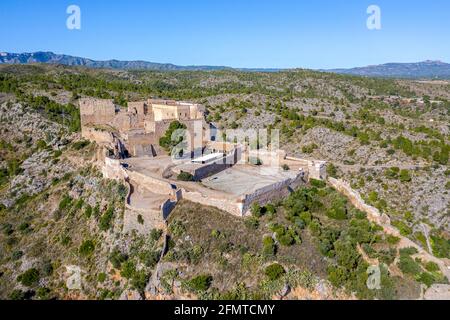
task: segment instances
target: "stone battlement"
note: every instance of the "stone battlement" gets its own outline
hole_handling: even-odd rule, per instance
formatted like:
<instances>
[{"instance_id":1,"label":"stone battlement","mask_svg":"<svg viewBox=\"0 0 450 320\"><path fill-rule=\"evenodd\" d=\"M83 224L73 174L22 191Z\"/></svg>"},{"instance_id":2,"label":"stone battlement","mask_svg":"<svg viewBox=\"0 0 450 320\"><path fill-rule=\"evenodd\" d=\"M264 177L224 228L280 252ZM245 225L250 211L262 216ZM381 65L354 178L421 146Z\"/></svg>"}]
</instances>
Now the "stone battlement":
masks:
<instances>
[{"instance_id":1,"label":"stone battlement","mask_svg":"<svg viewBox=\"0 0 450 320\"><path fill-rule=\"evenodd\" d=\"M111 145L110 139L105 139L105 134L101 134L95 128L108 126L112 132L115 132L117 139L121 141L131 156L146 155L151 157L155 156L155 152L160 150L158 145L160 139L165 133L171 122L178 121L186 125L192 137L194 137L194 127L196 122L200 122L202 127L204 120L204 109L201 105L185 102L179 102L171 100L163 100L149 99L145 101L141 101L129 102L126 109L115 105L111 99L82 98L79 102L82 131L82 136L86 139L93 141L101 145Z\"/></svg>"}]
</instances>

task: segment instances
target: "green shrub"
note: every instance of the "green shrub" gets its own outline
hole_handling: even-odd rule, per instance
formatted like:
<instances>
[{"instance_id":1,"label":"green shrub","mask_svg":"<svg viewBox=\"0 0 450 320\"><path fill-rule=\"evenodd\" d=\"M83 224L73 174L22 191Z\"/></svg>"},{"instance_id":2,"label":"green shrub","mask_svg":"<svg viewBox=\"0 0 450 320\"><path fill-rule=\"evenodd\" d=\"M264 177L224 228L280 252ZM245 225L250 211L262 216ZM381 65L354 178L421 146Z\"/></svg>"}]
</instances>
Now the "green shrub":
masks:
<instances>
[{"instance_id":1,"label":"green shrub","mask_svg":"<svg viewBox=\"0 0 450 320\"><path fill-rule=\"evenodd\" d=\"M400 261L399 259L398 265L401 271L405 274L415 275L419 274L422 270L419 264L413 259L410 256L402 254L400 256Z\"/></svg>"},{"instance_id":2,"label":"green shrub","mask_svg":"<svg viewBox=\"0 0 450 320\"><path fill-rule=\"evenodd\" d=\"M326 183L324 181L315 179L310 179L310 184L314 187L318 188L322 188L326 187Z\"/></svg>"},{"instance_id":3,"label":"green shrub","mask_svg":"<svg viewBox=\"0 0 450 320\"><path fill-rule=\"evenodd\" d=\"M426 272L422 272L421 274L416 277L417 281L422 283L426 285L428 287L430 287L436 282L434 276L431 274Z\"/></svg>"},{"instance_id":4,"label":"green shrub","mask_svg":"<svg viewBox=\"0 0 450 320\"><path fill-rule=\"evenodd\" d=\"M265 209L268 215L269 214L270 216L274 216L276 214L277 210L277 208L272 203L268 203L267 205L266 203Z\"/></svg>"},{"instance_id":5,"label":"green shrub","mask_svg":"<svg viewBox=\"0 0 450 320\"><path fill-rule=\"evenodd\" d=\"M107 275L104 273L102 272L98 274L97 281L100 283L102 283L106 281Z\"/></svg>"},{"instance_id":6,"label":"green shrub","mask_svg":"<svg viewBox=\"0 0 450 320\"><path fill-rule=\"evenodd\" d=\"M400 173L399 178L401 182L409 182L413 179L412 178L408 170L403 169L403 170L400 171Z\"/></svg>"},{"instance_id":7,"label":"green shrub","mask_svg":"<svg viewBox=\"0 0 450 320\"><path fill-rule=\"evenodd\" d=\"M82 209L82 208L84 204L84 200L81 198L75 203L74 208L74 209L78 211L78 210Z\"/></svg>"},{"instance_id":8,"label":"green shrub","mask_svg":"<svg viewBox=\"0 0 450 320\"><path fill-rule=\"evenodd\" d=\"M60 150L55 150L53 154L53 158L55 159L60 157L62 155L62 151Z\"/></svg>"},{"instance_id":9,"label":"green shrub","mask_svg":"<svg viewBox=\"0 0 450 320\"><path fill-rule=\"evenodd\" d=\"M392 235L387 235L386 240L389 244L394 245L398 244L400 240L400 238Z\"/></svg>"},{"instance_id":10,"label":"green shrub","mask_svg":"<svg viewBox=\"0 0 450 320\"><path fill-rule=\"evenodd\" d=\"M175 220L169 225L169 229L170 233L174 236L180 236L184 234L186 230L186 228L183 223L179 220Z\"/></svg>"},{"instance_id":11,"label":"green shrub","mask_svg":"<svg viewBox=\"0 0 450 320\"><path fill-rule=\"evenodd\" d=\"M120 197L120 198L124 200L126 197L128 192L128 188L122 183L120 183L117 188L117 191Z\"/></svg>"},{"instance_id":12,"label":"green shrub","mask_svg":"<svg viewBox=\"0 0 450 320\"><path fill-rule=\"evenodd\" d=\"M266 236L263 240L263 252L262 252L264 257L270 257L274 256L276 252L276 248L275 241L270 236Z\"/></svg>"},{"instance_id":13,"label":"green shrub","mask_svg":"<svg viewBox=\"0 0 450 320\"><path fill-rule=\"evenodd\" d=\"M36 292L36 296L41 300L47 300L51 299L51 294L50 296L51 290L49 288L43 287L39 287Z\"/></svg>"},{"instance_id":14,"label":"green shrub","mask_svg":"<svg viewBox=\"0 0 450 320\"><path fill-rule=\"evenodd\" d=\"M182 130L188 128L184 125L177 121L172 121L174 122L171 122L164 136L160 138L159 143L160 146L168 152L170 153L175 146L182 142L184 137L182 136L178 136L176 140L172 140L172 136L175 131L178 130Z\"/></svg>"},{"instance_id":15,"label":"green shrub","mask_svg":"<svg viewBox=\"0 0 450 320\"><path fill-rule=\"evenodd\" d=\"M63 198L60 202L59 205L59 209L62 210L68 209L72 202L72 198L70 196L66 195L65 194Z\"/></svg>"},{"instance_id":16,"label":"green shrub","mask_svg":"<svg viewBox=\"0 0 450 320\"><path fill-rule=\"evenodd\" d=\"M79 252L81 256L87 257L91 255L93 253L95 249L95 245L93 241L91 240L85 240L81 245L79 249Z\"/></svg>"},{"instance_id":17,"label":"green shrub","mask_svg":"<svg viewBox=\"0 0 450 320\"><path fill-rule=\"evenodd\" d=\"M397 167L393 167L388 169L385 171L385 176L390 179L397 179L400 171L401 170Z\"/></svg>"},{"instance_id":18,"label":"green shrub","mask_svg":"<svg viewBox=\"0 0 450 320\"><path fill-rule=\"evenodd\" d=\"M151 268L155 266L159 260L161 253L160 251L147 251L142 255L143 261L146 266Z\"/></svg>"},{"instance_id":19,"label":"green shrub","mask_svg":"<svg viewBox=\"0 0 450 320\"><path fill-rule=\"evenodd\" d=\"M142 270L134 273L133 277L131 279L131 286L136 290L142 294L143 293L148 282L150 277L149 273L144 270Z\"/></svg>"},{"instance_id":20,"label":"green shrub","mask_svg":"<svg viewBox=\"0 0 450 320\"><path fill-rule=\"evenodd\" d=\"M313 143L313 144L306 145L302 147L302 152L308 154L314 153L312 152L318 148L318 146L317 145Z\"/></svg>"},{"instance_id":21,"label":"green shrub","mask_svg":"<svg viewBox=\"0 0 450 320\"><path fill-rule=\"evenodd\" d=\"M36 142L36 146L39 150L43 150L43 149L47 148L47 143L43 140L41 139Z\"/></svg>"},{"instance_id":22,"label":"green shrub","mask_svg":"<svg viewBox=\"0 0 450 320\"><path fill-rule=\"evenodd\" d=\"M259 219L256 217L252 216L245 219L244 223L247 228L255 230L258 229L259 225Z\"/></svg>"},{"instance_id":23,"label":"green shrub","mask_svg":"<svg viewBox=\"0 0 450 320\"><path fill-rule=\"evenodd\" d=\"M288 233L281 236L278 239L281 245L285 246L289 246L295 243L294 239L291 234L288 234Z\"/></svg>"},{"instance_id":24,"label":"green shrub","mask_svg":"<svg viewBox=\"0 0 450 320\"><path fill-rule=\"evenodd\" d=\"M107 210L101 217L99 222L99 226L100 230L105 231L111 228L111 224L114 216L114 209L111 205Z\"/></svg>"},{"instance_id":25,"label":"green shrub","mask_svg":"<svg viewBox=\"0 0 450 320\"><path fill-rule=\"evenodd\" d=\"M85 209L85 212L84 213L87 218L90 218L92 215L93 211L92 206L88 204Z\"/></svg>"},{"instance_id":26,"label":"green shrub","mask_svg":"<svg viewBox=\"0 0 450 320\"><path fill-rule=\"evenodd\" d=\"M25 300L26 298L26 293L23 291L18 289L14 289L9 296L9 299L12 300Z\"/></svg>"},{"instance_id":27,"label":"green shrub","mask_svg":"<svg viewBox=\"0 0 450 320\"><path fill-rule=\"evenodd\" d=\"M369 201L373 203L377 201L378 201L378 193L375 191L373 191L369 193L368 197Z\"/></svg>"},{"instance_id":28,"label":"green shrub","mask_svg":"<svg viewBox=\"0 0 450 320\"><path fill-rule=\"evenodd\" d=\"M333 286L338 288L344 286L349 276L349 272L343 267L342 266L338 266L330 265L327 269L328 279Z\"/></svg>"},{"instance_id":29,"label":"green shrub","mask_svg":"<svg viewBox=\"0 0 450 320\"><path fill-rule=\"evenodd\" d=\"M39 282L40 278L39 272L36 268L33 268L29 269L17 277L17 281L21 283L23 285L29 287L36 285Z\"/></svg>"},{"instance_id":30,"label":"green shrub","mask_svg":"<svg viewBox=\"0 0 450 320\"><path fill-rule=\"evenodd\" d=\"M121 271L120 274L123 277L127 279L131 279L134 275L136 271L136 267L133 261L125 261L122 265Z\"/></svg>"},{"instance_id":31,"label":"green shrub","mask_svg":"<svg viewBox=\"0 0 450 320\"><path fill-rule=\"evenodd\" d=\"M118 248L115 248L112 252L109 258L109 260L115 269L120 269L123 262L125 262L128 258L128 256L120 251Z\"/></svg>"},{"instance_id":32,"label":"green shrub","mask_svg":"<svg viewBox=\"0 0 450 320\"><path fill-rule=\"evenodd\" d=\"M439 265L431 261L425 264L425 269L430 272L436 272L440 270L439 266L437 266Z\"/></svg>"},{"instance_id":33,"label":"green shrub","mask_svg":"<svg viewBox=\"0 0 450 320\"><path fill-rule=\"evenodd\" d=\"M163 231L159 229L152 229L150 233L150 237L151 241L155 241L154 242L159 240L163 233Z\"/></svg>"},{"instance_id":34,"label":"green shrub","mask_svg":"<svg viewBox=\"0 0 450 320\"><path fill-rule=\"evenodd\" d=\"M251 213L254 217L259 218L263 216L263 212L262 207L256 202L252 204L251 209Z\"/></svg>"},{"instance_id":35,"label":"green shrub","mask_svg":"<svg viewBox=\"0 0 450 320\"><path fill-rule=\"evenodd\" d=\"M23 251L19 250L15 250L17 251L13 251L13 253L11 255L11 259L14 261L16 261L20 259L23 255Z\"/></svg>"},{"instance_id":36,"label":"green shrub","mask_svg":"<svg viewBox=\"0 0 450 320\"><path fill-rule=\"evenodd\" d=\"M191 291L196 292L203 292L208 290L211 285L213 279L211 275L205 274L204 274L193 278L188 281L185 282L185 286Z\"/></svg>"},{"instance_id":37,"label":"green shrub","mask_svg":"<svg viewBox=\"0 0 450 320\"><path fill-rule=\"evenodd\" d=\"M407 256L413 255L418 253L418 250L414 247L405 247L407 248L403 248L399 250L400 255L406 255L404 256L408 255Z\"/></svg>"},{"instance_id":38,"label":"green shrub","mask_svg":"<svg viewBox=\"0 0 450 320\"><path fill-rule=\"evenodd\" d=\"M144 220L142 215L140 214L138 214L137 218L137 222L142 225L144 224Z\"/></svg>"},{"instance_id":39,"label":"green shrub","mask_svg":"<svg viewBox=\"0 0 450 320\"><path fill-rule=\"evenodd\" d=\"M434 233L430 236L431 240L431 244L433 252L434 255L439 258L450 258L450 239L446 239Z\"/></svg>"},{"instance_id":40,"label":"green shrub","mask_svg":"<svg viewBox=\"0 0 450 320\"><path fill-rule=\"evenodd\" d=\"M400 220L396 220L398 221L392 221L392 225L397 228L402 236L408 236L412 234L412 229L404 222Z\"/></svg>"},{"instance_id":41,"label":"green shrub","mask_svg":"<svg viewBox=\"0 0 450 320\"><path fill-rule=\"evenodd\" d=\"M265 268L265 274L268 278L268 279L273 281L278 279L283 275L285 274L285 270L284 269L280 264L276 263L270 265Z\"/></svg>"},{"instance_id":42,"label":"green shrub","mask_svg":"<svg viewBox=\"0 0 450 320\"><path fill-rule=\"evenodd\" d=\"M177 180L182 181L194 181L194 176L191 174L187 172L183 172L183 170L179 175L178 173Z\"/></svg>"},{"instance_id":43,"label":"green shrub","mask_svg":"<svg viewBox=\"0 0 450 320\"><path fill-rule=\"evenodd\" d=\"M79 150L83 149L89 145L90 143L89 141L85 140L80 140L82 141L78 141L72 144L72 148L79 151Z\"/></svg>"},{"instance_id":44,"label":"green shrub","mask_svg":"<svg viewBox=\"0 0 450 320\"><path fill-rule=\"evenodd\" d=\"M218 239L219 238L221 234L219 230L213 229L211 232L211 237L212 237L216 239Z\"/></svg>"},{"instance_id":45,"label":"green shrub","mask_svg":"<svg viewBox=\"0 0 450 320\"><path fill-rule=\"evenodd\" d=\"M327 175L333 178L336 178L337 176L337 169L334 164L330 163L328 164L327 165L327 169L326 167Z\"/></svg>"},{"instance_id":46,"label":"green shrub","mask_svg":"<svg viewBox=\"0 0 450 320\"><path fill-rule=\"evenodd\" d=\"M310 224L312 220L312 216L310 212L304 211L306 212L303 212L299 214L299 218L303 220L304 221L306 225Z\"/></svg>"},{"instance_id":47,"label":"green shrub","mask_svg":"<svg viewBox=\"0 0 450 320\"><path fill-rule=\"evenodd\" d=\"M343 220L347 219L347 215L346 200L342 198L338 198L334 199L332 203L332 207L326 211L327 216L333 219L339 220Z\"/></svg>"}]
</instances>

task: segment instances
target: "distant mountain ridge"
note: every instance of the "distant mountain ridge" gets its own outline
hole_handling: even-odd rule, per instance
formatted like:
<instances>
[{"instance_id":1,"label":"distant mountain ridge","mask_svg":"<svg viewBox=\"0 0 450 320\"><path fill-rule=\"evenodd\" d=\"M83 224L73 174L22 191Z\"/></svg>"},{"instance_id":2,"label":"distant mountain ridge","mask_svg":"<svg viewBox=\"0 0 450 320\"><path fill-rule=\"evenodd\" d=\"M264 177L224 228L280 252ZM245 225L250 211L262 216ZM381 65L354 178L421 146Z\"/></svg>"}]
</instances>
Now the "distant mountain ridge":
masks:
<instances>
[{"instance_id":1,"label":"distant mountain ridge","mask_svg":"<svg viewBox=\"0 0 450 320\"><path fill-rule=\"evenodd\" d=\"M72 66L83 66L93 68L103 68L133 70L179 71L200 71L231 70L271 72L283 71L287 69L267 68L235 68L224 66L181 66L169 63L158 63L138 60L132 61L108 60L102 61L62 54L56 54L52 52L14 53L0 52L0 64L24 64L35 63L58 64ZM318 70L318 71L370 77L399 78L416 79L450 79L450 64L444 62L428 60L423 62L411 63L391 63L346 69L340 69Z\"/></svg>"},{"instance_id":2,"label":"distant mountain ridge","mask_svg":"<svg viewBox=\"0 0 450 320\"><path fill-rule=\"evenodd\" d=\"M347 69L343 69L321 70L323 71L336 73L372 77L403 78L414 79L418 78L435 79L450 79L450 64L440 61L427 60L422 62L412 63L392 63Z\"/></svg>"},{"instance_id":3,"label":"distant mountain ridge","mask_svg":"<svg viewBox=\"0 0 450 320\"><path fill-rule=\"evenodd\" d=\"M83 66L93 68L108 68L112 69L139 70L175 71L206 71L232 69L231 67L221 66L180 66L168 63L158 63L138 60L134 61L107 60L101 61L62 54L56 54L52 52L17 53L0 52L0 64L26 64L35 63L58 64L73 66ZM250 71L276 71L279 69L246 69Z\"/></svg>"}]
</instances>

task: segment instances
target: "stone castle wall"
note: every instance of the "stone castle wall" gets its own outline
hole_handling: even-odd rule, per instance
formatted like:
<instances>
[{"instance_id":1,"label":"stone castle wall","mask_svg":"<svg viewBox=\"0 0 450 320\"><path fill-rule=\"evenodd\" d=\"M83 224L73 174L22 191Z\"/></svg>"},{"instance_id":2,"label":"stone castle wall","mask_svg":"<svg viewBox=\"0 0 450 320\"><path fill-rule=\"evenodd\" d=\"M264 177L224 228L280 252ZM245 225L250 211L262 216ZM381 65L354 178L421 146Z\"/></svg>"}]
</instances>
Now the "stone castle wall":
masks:
<instances>
[{"instance_id":1,"label":"stone castle wall","mask_svg":"<svg viewBox=\"0 0 450 320\"><path fill-rule=\"evenodd\" d=\"M440 271L450 280L450 266L445 259L441 259L437 258L411 240L406 237L402 236L398 229L391 225L390 219L386 214L382 214L379 210L369 205L367 205L358 192L352 189L350 185L344 181L330 177L327 181L334 188L348 198L353 205L358 209L366 213L368 220L382 227L384 232L387 234L395 236L400 238L399 248L413 247L417 249L418 253L413 256L428 262L430 261L438 264Z\"/></svg>"},{"instance_id":2,"label":"stone castle wall","mask_svg":"<svg viewBox=\"0 0 450 320\"><path fill-rule=\"evenodd\" d=\"M144 187L150 191L157 194L165 195L174 196L176 190L171 184L165 181L154 178L135 171L131 171L127 170L127 173L130 179L137 182Z\"/></svg>"},{"instance_id":3,"label":"stone castle wall","mask_svg":"<svg viewBox=\"0 0 450 320\"><path fill-rule=\"evenodd\" d=\"M99 144L112 144L114 139L113 138L112 134L110 132L92 127L82 127L82 137L87 140L94 141Z\"/></svg>"},{"instance_id":4,"label":"stone castle wall","mask_svg":"<svg viewBox=\"0 0 450 320\"><path fill-rule=\"evenodd\" d=\"M291 161L297 162L308 170L308 175L309 179L324 180L328 179L327 178L326 167L326 161L313 160L309 160L286 156L285 159Z\"/></svg>"},{"instance_id":5,"label":"stone castle wall","mask_svg":"<svg viewBox=\"0 0 450 320\"><path fill-rule=\"evenodd\" d=\"M199 191L193 191L182 188L181 191L182 195L182 199L184 199L207 206L212 206L229 213L233 215L241 217L242 215L242 204L235 199L230 199L222 197L218 194L218 196L207 195L202 193Z\"/></svg>"},{"instance_id":6,"label":"stone castle wall","mask_svg":"<svg viewBox=\"0 0 450 320\"><path fill-rule=\"evenodd\" d=\"M205 164L200 167L195 169L190 173L194 176L194 180L198 181L220 172L232 166L238 162L238 152L237 150L227 155L222 159Z\"/></svg>"},{"instance_id":7,"label":"stone castle wall","mask_svg":"<svg viewBox=\"0 0 450 320\"><path fill-rule=\"evenodd\" d=\"M358 192L352 189L350 185L344 181L329 177L328 182L331 186L344 195L349 199L353 206L362 211L366 213L369 220L375 223L380 224L390 224L390 220L388 216L382 213L376 208L366 204Z\"/></svg>"},{"instance_id":8,"label":"stone castle wall","mask_svg":"<svg viewBox=\"0 0 450 320\"><path fill-rule=\"evenodd\" d=\"M286 197L290 194L291 190L297 188L299 185L304 183L304 178L305 176L303 172L300 172L295 179L287 179L259 189L252 193L253 194L248 194L244 197L242 211L243 215L248 214L252 204L257 203L262 206L273 201Z\"/></svg>"},{"instance_id":9,"label":"stone castle wall","mask_svg":"<svg viewBox=\"0 0 450 320\"><path fill-rule=\"evenodd\" d=\"M99 99L87 98L83 98L79 100L80 111L81 125L85 126L89 124L106 125L111 125L116 115L116 109L114 104L112 100L108 99Z\"/></svg>"}]
</instances>

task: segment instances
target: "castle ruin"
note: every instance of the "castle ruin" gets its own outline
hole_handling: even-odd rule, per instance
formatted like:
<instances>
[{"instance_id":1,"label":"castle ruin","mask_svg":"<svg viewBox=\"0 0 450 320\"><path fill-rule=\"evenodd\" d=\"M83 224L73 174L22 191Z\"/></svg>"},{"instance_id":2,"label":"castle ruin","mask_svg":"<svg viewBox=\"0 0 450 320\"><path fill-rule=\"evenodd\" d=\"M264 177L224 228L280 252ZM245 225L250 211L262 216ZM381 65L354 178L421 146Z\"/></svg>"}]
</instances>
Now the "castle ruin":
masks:
<instances>
[{"instance_id":1,"label":"castle ruin","mask_svg":"<svg viewBox=\"0 0 450 320\"><path fill-rule=\"evenodd\" d=\"M104 177L123 181L128 187L124 226L125 231L135 230L144 233L153 228L162 226L177 202L183 199L218 208L237 216L249 215L253 202L263 205L286 196L294 189L311 178L326 180L325 162L300 159L288 157L283 150L251 150L244 144L216 140L209 125L205 120L205 109L202 105L183 102L150 99L146 101L129 102L127 109L116 105L111 100L86 98L80 100L80 109L83 138L95 142L105 151L98 159ZM191 152L176 161L160 147L159 142L173 121L178 121L186 127L187 136L196 143L189 147ZM183 181L178 178L182 172L191 174L192 181ZM250 158L257 159L259 163L251 163Z\"/></svg>"}]
</instances>

